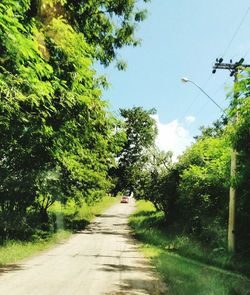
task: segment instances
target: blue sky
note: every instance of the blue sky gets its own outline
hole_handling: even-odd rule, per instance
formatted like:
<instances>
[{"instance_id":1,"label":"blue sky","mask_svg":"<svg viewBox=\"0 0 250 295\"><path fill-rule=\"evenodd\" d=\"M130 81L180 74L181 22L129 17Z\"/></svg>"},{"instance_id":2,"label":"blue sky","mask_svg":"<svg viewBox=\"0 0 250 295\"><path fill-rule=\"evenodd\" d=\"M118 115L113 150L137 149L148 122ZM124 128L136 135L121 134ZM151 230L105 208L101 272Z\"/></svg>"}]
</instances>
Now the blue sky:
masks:
<instances>
[{"instance_id":1,"label":"blue sky","mask_svg":"<svg viewBox=\"0 0 250 295\"><path fill-rule=\"evenodd\" d=\"M229 62L229 60L238 61L241 57L245 57L245 63L250 63L250 21L249 0L236 1L232 0L180 0L176 1L158 0L153 0L147 5L148 11L148 18L140 24L137 34L142 40L141 46L134 48L125 48L119 52L119 56L128 62L128 70L120 72L112 66L101 71L107 75L111 87L104 93L103 98L109 101L111 110L115 112L122 108L129 108L135 106L142 106L147 109L156 107L159 136L157 140L159 147L166 150L171 149L177 155L181 153L185 147L190 144L193 136L199 133L199 126L209 124L221 116L221 111L203 94L193 85L189 83L181 83L180 78L185 76L199 84L221 107L226 108L228 104L226 94L233 82L226 70L219 70L216 74L211 75L213 65L217 57L223 57L225 62ZM239 27L243 17L248 10L244 23ZM232 40L237 28L239 29L234 39Z\"/></svg>"}]
</instances>

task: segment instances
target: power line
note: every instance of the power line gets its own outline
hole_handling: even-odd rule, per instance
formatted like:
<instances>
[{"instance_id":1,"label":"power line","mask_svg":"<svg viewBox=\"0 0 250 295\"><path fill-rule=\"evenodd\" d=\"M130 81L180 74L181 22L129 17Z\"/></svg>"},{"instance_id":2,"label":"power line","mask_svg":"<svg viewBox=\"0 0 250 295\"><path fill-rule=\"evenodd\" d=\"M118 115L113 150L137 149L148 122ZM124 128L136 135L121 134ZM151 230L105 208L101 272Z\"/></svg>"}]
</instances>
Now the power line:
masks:
<instances>
[{"instance_id":1,"label":"power line","mask_svg":"<svg viewBox=\"0 0 250 295\"><path fill-rule=\"evenodd\" d=\"M183 116L181 116L182 118L186 116L188 112L195 103L197 100L201 95L202 94L198 93L191 102L186 109L183 114ZM212 76L212 74L210 74L210 75L207 79L202 85L202 88L204 88L209 82Z\"/></svg>"},{"instance_id":2,"label":"power line","mask_svg":"<svg viewBox=\"0 0 250 295\"><path fill-rule=\"evenodd\" d=\"M222 56L223 57L224 57L231 45L239 31L241 27L244 22L247 15L250 10L250 6L249 6L246 11L242 18L241 19L241 20L233 35L226 48Z\"/></svg>"},{"instance_id":3,"label":"power line","mask_svg":"<svg viewBox=\"0 0 250 295\"><path fill-rule=\"evenodd\" d=\"M206 106L211 102L207 101L206 102L205 101L201 107L200 107L198 111L197 110L194 115L197 119L198 118L202 115L202 112ZM217 89L212 93L212 97L216 97L215 96L220 90L222 86L221 84L218 88L217 86ZM227 80L223 83L224 84L225 84ZM219 101L221 101L220 99Z\"/></svg>"},{"instance_id":4,"label":"power line","mask_svg":"<svg viewBox=\"0 0 250 295\"><path fill-rule=\"evenodd\" d=\"M244 59L250 52L250 47L246 52L243 57Z\"/></svg>"},{"instance_id":5,"label":"power line","mask_svg":"<svg viewBox=\"0 0 250 295\"><path fill-rule=\"evenodd\" d=\"M222 57L224 57L234 40L238 33L248 14L250 10L250 6L249 6L241 19L241 20L234 33L226 48L223 53ZM200 96L202 94L198 94L192 101L186 109L183 116L181 117L185 117L187 113L191 108ZM206 85L207 85L211 78L212 74L211 74L206 81L202 86L203 89ZM208 103L207 101L200 109L200 112ZM244 57L250 52L250 48L246 53ZM220 87L215 91L215 92L213 95L219 91ZM227 81L229 79L227 78L225 82L223 83L224 85Z\"/></svg>"},{"instance_id":6,"label":"power line","mask_svg":"<svg viewBox=\"0 0 250 295\"><path fill-rule=\"evenodd\" d=\"M206 100L200 107L197 111L194 112L194 115L196 119L203 115L203 111L208 104L210 103L209 100ZM216 95L227 82L228 82L229 78L227 76L227 79L221 84L217 87L215 91L212 92L211 96L213 97L217 96ZM183 117L185 117L187 113L191 108L194 104L197 99L198 98L202 95L200 94L198 94L194 99L185 112ZM205 85L207 85L211 78L212 74L211 75L204 84ZM221 102L225 100L225 99L224 95L222 99L217 99L218 102ZM206 86L202 86L203 88Z\"/></svg>"},{"instance_id":7,"label":"power line","mask_svg":"<svg viewBox=\"0 0 250 295\"><path fill-rule=\"evenodd\" d=\"M250 68L250 65L246 64L243 64L244 60L242 57L239 61L233 64L232 62L228 63L222 63L222 58L220 61L216 61L216 62L213 68L213 72L214 74L217 69L226 69L230 71L230 76L232 76L236 75L237 72L238 74L238 67L242 67L246 69L246 68ZM208 103L207 101L199 110L198 113L199 115L202 110L203 110ZM214 97L217 92L221 89L221 84L212 95ZM228 77L223 84L227 83L229 79ZM221 101L220 99L219 101Z\"/></svg>"}]
</instances>

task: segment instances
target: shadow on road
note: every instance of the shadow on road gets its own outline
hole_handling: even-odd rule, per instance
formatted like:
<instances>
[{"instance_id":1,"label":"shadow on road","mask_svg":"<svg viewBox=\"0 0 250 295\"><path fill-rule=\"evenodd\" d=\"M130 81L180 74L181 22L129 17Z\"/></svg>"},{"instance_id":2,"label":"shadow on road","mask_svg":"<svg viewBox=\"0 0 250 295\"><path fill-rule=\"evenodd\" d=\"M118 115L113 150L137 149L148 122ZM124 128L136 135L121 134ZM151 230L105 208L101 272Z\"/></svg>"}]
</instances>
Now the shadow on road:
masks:
<instances>
[{"instance_id":1,"label":"shadow on road","mask_svg":"<svg viewBox=\"0 0 250 295\"><path fill-rule=\"evenodd\" d=\"M120 285L117 285L117 290L113 292L104 294L106 295L136 295L140 294L161 295L167 295L168 293L166 289L159 281L160 280L154 279L153 278L149 280L131 279L127 279L123 281Z\"/></svg>"},{"instance_id":2,"label":"shadow on road","mask_svg":"<svg viewBox=\"0 0 250 295\"><path fill-rule=\"evenodd\" d=\"M101 270L110 272L115 271L113 272L120 271L136 271L145 273L150 271L148 267L146 266L134 266L123 264L103 264L103 266L99 269Z\"/></svg>"},{"instance_id":3,"label":"shadow on road","mask_svg":"<svg viewBox=\"0 0 250 295\"><path fill-rule=\"evenodd\" d=\"M10 264L8 265L3 265L5 266L1 265L3 266L0 265L0 276L6 273L13 271L23 270L23 267L21 265L15 264Z\"/></svg>"}]
</instances>

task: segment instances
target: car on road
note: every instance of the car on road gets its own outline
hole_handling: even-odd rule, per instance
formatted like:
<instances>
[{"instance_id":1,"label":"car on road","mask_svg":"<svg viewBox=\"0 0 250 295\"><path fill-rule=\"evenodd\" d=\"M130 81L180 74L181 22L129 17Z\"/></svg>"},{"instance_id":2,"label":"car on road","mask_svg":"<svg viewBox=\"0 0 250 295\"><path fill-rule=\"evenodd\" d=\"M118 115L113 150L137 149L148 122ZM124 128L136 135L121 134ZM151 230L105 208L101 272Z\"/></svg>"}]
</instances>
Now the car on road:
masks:
<instances>
[{"instance_id":1,"label":"car on road","mask_svg":"<svg viewBox=\"0 0 250 295\"><path fill-rule=\"evenodd\" d=\"M122 196L121 201L121 203L129 203L129 197L127 196Z\"/></svg>"}]
</instances>

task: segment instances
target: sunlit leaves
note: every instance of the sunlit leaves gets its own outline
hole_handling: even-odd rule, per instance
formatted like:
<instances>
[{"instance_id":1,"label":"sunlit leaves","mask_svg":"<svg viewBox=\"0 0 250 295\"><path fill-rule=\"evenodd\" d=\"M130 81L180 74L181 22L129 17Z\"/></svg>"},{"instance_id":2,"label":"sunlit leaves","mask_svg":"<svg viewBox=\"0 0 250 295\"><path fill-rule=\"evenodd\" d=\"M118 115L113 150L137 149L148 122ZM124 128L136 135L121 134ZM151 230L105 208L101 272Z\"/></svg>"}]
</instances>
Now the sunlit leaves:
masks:
<instances>
[{"instance_id":1,"label":"sunlit leaves","mask_svg":"<svg viewBox=\"0 0 250 295\"><path fill-rule=\"evenodd\" d=\"M115 164L115 157L119 149L114 130L116 122L106 110L106 103L101 100L101 91L99 85L106 83L105 79L96 77L95 72L91 67L93 63L93 47L87 44L83 34L76 31L63 17L38 19L27 18L24 10L16 11L16 1L9 1L8 6L0 5L0 45L2 49L0 59L1 66L0 99L0 128L1 140L0 144L1 184L0 193L1 197L0 208L11 198L14 205L27 210L26 206L43 207L45 211L48 205L60 198L65 201L69 198L80 197L90 200L99 197L109 190L111 183L107 173L109 168ZM45 5L53 5L57 2L49 1ZM21 183L27 185L25 196L25 186L20 188ZM66 2L61 0L62 6ZM13 190L8 189L11 184Z\"/></svg>"},{"instance_id":2,"label":"sunlit leaves","mask_svg":"<svg viewBox=\"0 0 250 295\"><path fill-rule=\"evenodd\" d=\"M117 49L127 45L137 45L139 42L135 34L136 28L136 24L144 20L146 16L146 12L142 4L148 1L122 0L115 1L111 0L104 0L106 1L95 0L79 1L67 0L65 7L68 12L67 17L71 24L83 33L88 43L93 45L96 50L95 57L100 60L103 64L107 65L117 58Z\"/></svg>"},{"instance_id":3,"label":"sunlit leaves","mask_svg":"<svg viewBox=\"0 0 250 295\"><path fill-rule=\"evenodd\" d=\"M120 109L121 114L124 119L124 125L123 127L127 137L122 150L119 155L119 164L117 169L115 173L118 178L117 186L116 188L118 191L127 190L133 191L136 183L140 176L140 170L147 161L148 157L146 151L154 145L154 142L157 131L154 119L150 115L154 114L155 110L153 109L149 110L145 110L141 107L135 107L131 109Z\"/></svg>"}]
</instances>

